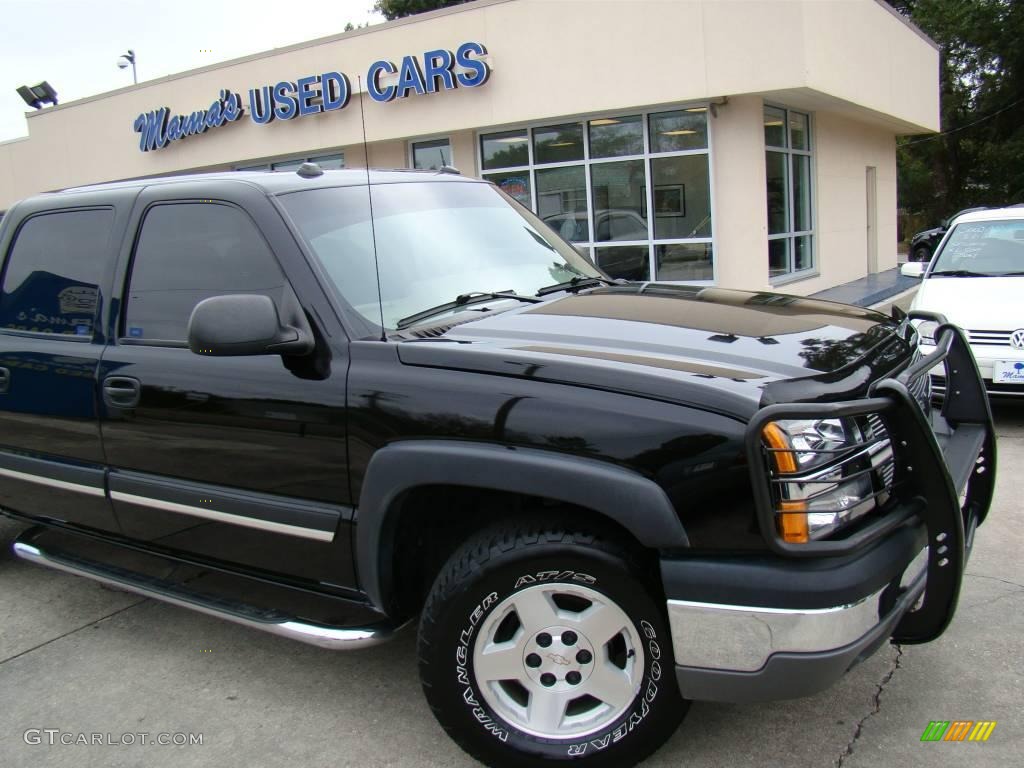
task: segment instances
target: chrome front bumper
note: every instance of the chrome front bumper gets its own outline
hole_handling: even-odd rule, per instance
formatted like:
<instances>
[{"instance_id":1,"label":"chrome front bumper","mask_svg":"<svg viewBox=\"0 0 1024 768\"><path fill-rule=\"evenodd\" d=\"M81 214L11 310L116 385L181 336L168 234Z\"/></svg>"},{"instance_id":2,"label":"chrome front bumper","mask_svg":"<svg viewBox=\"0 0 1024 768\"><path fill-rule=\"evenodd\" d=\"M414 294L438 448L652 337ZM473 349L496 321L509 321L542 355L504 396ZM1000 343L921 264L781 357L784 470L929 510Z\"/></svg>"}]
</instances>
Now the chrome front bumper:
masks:
<instances>
[{"instance_id":1,"label":"chrome front bumper","mask_svg":"<svg viewBox=\"0 0 1024 768\"><path fill-rule=\"evenodd\" d=\"M784 609L669 600L667 604L675 658L682 693L685 697L718 700L761 700L802 695L828 686L854 663L874 651L903 614L914 607L925 589L928 551L926 546L913 559L900 578L898 600L886 599L884 594L891 589L889 584L855 603L820 609ZM806 657L809 667L822 667L824 675L803 675L799 685L774 691L764 682L778 677L777 673L759 677L777 659L788 669L801 674L800 657ZM712 683L725 676L730 683L716 690ZM744 679L749 683L750 694L742 694ZM845 666L837 662L848 656L852 663Z\"/></svg>"}]
</instances>

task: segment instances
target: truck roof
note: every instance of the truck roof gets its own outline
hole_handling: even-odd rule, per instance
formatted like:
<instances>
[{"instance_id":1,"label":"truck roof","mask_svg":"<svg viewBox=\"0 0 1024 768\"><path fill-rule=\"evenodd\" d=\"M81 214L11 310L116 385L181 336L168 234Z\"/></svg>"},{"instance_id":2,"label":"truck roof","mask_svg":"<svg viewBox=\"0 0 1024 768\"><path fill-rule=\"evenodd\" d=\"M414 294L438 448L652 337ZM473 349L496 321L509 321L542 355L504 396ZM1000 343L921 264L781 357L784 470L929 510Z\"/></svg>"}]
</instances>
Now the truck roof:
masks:
<instances>
[{"instance_id":1,"label":"truck roof","mask_svg":"<svg viewBox=\"0 0 1024 768\"><path fill-rule=\"evenodd\" d=\"M479 181L463 177L453 170L438 171L434 170L388 169L344 169L323 171L319 176L300 176L296 171L233 171L150 177L67 188L43 195L59 195L71 193L122 190L159 185L204 182L231 182L246 183L263 188L269 194L274 195L314 188L366 185L368 178L370 185L432 181L455 182Z\"/></svg>"}]
</instances>

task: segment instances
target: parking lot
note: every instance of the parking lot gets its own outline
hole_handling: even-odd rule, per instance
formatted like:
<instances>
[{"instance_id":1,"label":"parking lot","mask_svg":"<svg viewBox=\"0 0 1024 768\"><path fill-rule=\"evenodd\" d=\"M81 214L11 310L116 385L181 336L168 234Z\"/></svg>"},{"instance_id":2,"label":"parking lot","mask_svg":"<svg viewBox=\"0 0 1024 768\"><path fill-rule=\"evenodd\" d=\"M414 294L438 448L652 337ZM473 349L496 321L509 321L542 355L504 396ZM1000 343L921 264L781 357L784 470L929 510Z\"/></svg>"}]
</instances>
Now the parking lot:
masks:
<instances>
[{"instance_id":1,"label":"parking lot","mask_svg":"<svg viewBox=\"0 0 1024 768\"><path fill-rule=\"evenodd\" d=\"M412 631L383 647L351 653L333 653L297 644L16 560L9 547L19 527L4 518L0 524L0 766L19 766L400 766L474 765L438 728L419 692ZM1024 684L1024 579L1021 499L1024 495L1024 405L996 407L1000 467L994 508L976 540L955 622L941 639L926 646L887 647L855 669L833 689L805 700L755 705L695 704L677 734L646 766L877 766L1024 766L1021 707ZM47 744L44 728L71 734L168 734L202 734L202 745ZM931 720L995 720L998 724L987 743L921 743L921 734Z\"/></svg>"}]
</instances>

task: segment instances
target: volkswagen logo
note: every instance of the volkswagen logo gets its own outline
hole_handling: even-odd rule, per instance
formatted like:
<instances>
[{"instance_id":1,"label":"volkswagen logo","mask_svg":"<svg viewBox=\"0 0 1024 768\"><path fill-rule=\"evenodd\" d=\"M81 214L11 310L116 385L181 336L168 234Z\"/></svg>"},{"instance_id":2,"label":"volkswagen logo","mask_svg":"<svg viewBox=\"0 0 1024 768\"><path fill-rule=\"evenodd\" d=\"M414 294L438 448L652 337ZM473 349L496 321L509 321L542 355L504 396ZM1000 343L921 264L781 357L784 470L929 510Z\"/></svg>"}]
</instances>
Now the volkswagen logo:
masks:
<instances>
[{"instance_id":1,"label":"volkswagen logo","mask_svg":"<svg viewBox=\"0 0 1024 768\"><path fill-rule=\"evenodd\" d=\"M1017 329L1010 334L1010 343L1013 348L1021 350L1024 350L1024 329Z\"/></svg>"}]
</instances>

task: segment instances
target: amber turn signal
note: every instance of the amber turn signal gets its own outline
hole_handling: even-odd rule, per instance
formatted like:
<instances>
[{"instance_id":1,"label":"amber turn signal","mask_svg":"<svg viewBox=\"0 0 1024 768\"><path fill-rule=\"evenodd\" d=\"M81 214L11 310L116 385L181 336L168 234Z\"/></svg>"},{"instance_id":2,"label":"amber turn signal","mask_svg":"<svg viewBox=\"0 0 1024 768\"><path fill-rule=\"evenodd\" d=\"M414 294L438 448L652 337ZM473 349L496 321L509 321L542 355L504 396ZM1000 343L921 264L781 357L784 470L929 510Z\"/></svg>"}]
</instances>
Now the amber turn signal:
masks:
<instances>
[{"instance_id":1,"label":"amber turn signal","mask_svg":"<svg viewBox=\"0 0 1024 768\"><path fill-rule=\"evenodd\" d=\"M797 462L796 457L783 430L776 423L769 423L761 430L764 440L771 450L769 451L776 470L781 474L792 474L797 472Z\"/></svg>"},{"instance_id":2,"label":"amber turn signal","mask_svg":"<svg viewBox=\"0 0 1024 768\"><path fill-rule=\"evenodd\" d=\"M809 533L806 501L781 501L779 508L779 513L777 517L779 530L783 540L788 543L806 543L809 539Z\"/></svg>"}]
</instances>

